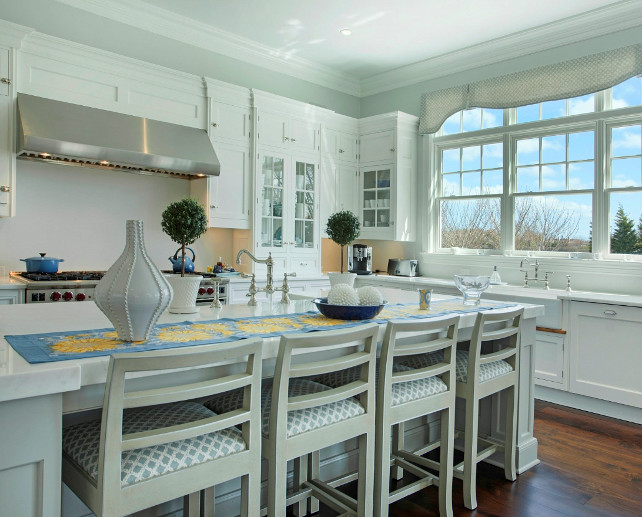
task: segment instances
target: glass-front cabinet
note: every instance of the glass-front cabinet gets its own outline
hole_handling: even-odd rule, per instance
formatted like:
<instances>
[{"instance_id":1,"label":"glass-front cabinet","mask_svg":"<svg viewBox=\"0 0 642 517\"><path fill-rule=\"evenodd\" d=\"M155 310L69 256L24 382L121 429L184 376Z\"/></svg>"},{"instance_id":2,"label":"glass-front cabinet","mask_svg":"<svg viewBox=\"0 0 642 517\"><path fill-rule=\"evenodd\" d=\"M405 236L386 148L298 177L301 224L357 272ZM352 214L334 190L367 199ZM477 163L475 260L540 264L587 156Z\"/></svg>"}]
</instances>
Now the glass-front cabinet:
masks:
<instances>
[{"instance_id":1,"label":"glass-front cabinet","mask_svg":"<svg viewBox=\"0 0 642 517\"><path fill-rule=\"evenodd\" d=\"M391 204L392 200L391 191L391 165L379 168L366 168L361 170L362 212L362 220L364 228L387 228L391 226Z\"/></svg>"},{"instance_id":2,"label":"glass-front cabinet","mask_svg":"<svg viewBox=\"0 0 642 517\"><path fill-rule=\"evenodd\" d=\"M288 254L292 258L318 255L319 232L318 209L318 161L313 157L291 156L270 150L258 153L258 180L260 184L257 210L259 222L260 234L256 236L256 243L261 257L272 251L274 258ZM292 269L292 271L313 269L319 265L315 263L288 261L281 261L283 267ZM280 269L275 263L275 270Z\"/></svg>"}]
</instances>

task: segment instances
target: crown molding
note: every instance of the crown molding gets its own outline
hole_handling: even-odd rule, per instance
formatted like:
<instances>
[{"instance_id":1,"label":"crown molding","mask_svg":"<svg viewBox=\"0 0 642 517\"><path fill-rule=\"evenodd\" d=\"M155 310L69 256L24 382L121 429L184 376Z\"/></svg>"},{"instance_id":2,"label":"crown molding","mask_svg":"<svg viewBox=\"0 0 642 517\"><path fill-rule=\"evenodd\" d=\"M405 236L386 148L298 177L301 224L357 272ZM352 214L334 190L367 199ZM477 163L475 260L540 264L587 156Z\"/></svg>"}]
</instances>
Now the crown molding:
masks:
<instances>
[{"instance_id":1,"label":"crown molding","mask_svg":"<svg viewBox=\"0 0 642 517\"><path fill-rule=\"evenodd\" d=\"M32 28L16 24L0 19L0 43L6 45L19 49L21 47L23 39L34 31Z\"/></svg>"},{"instance_id":2,"label":"crown molding","mask_svg":"<svg viewBox=\"0 0 642 517\"><path fill-rule=\"evenodd\" d=\"M359 96L360 83L357 78L336 71L329 67L294 56L287 56L278 50L228 32L224 31L190 18L157 8L136 0L55 0L60 3L125 24L213 52L271 70L355 96Z\"/></svg>"},{"instance_id":3,"label":"crown molding","mask_svg":"<svg viewBox=\"0 0 642 517\"><path fill-rule=\"evenodd\" d=\"M481 67L597 37L642 25L642 3L638 0L631 0L596 9L586 13L493 40L373 76L361 81L361 97L375 94L468 70Z\"/></svg>"}]
</instances>

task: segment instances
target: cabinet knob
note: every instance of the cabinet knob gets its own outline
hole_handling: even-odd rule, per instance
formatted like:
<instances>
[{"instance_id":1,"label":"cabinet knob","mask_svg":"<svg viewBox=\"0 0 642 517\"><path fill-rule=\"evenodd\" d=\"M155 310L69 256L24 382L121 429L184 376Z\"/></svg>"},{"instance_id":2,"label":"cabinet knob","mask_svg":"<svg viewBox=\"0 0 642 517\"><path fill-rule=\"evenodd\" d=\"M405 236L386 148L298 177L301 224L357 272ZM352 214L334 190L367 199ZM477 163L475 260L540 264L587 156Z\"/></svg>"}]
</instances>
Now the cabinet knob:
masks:
<instances>
[{"instance_id":1,"label":"cabinet knob","mask_svg":"<svg viewBox=\"0 0 642 517\"><path fill-rule=\"evenodd\" d=\"M218 123L214 122L213 124L212 122L212 127L218 127Z\"/></svg>"},{"instance_id":2,"label":"cabinet knob","mask_svg":"<svg viewBox=\"0 0 642 517\"><path fill-rule=\"evenodd\" d=\"M215 209L217 208L217 206L212 204L211 206L210 204L210 208Z\"/></svg>"},{"instance_id":3,"label":"cabinet knob","mask_svg":"<svg viewBox=\"0 0 642 517\"><path fill-rule=\"evenodd\" d=\"M9 192L11 191L11 187L9 186L2 185L1 187L0 185L0 192Z\"/></svg>"},{"instance_id":4,"label":"cabinet knob","mask_svg":"<svg viewBox=\"0 0 642 517\"><path fill-rule=\"evenodd\" d=\"M343 149L339 149L338 152L340 153L344 153L344 150Z\"/></svg>"},{"instance_id":5,"label":"cabinet knob","mask_svg":"<svg viewBox=\"0 0 642 517\"><path fill-rule=\"evenodd\" d=\"M605 315L610 316L616 316L617 314L617 312L613 310L605 310L604 313Z\"/></svg>"},{"instance_id":6,"label":"cabinet knob","mask_svg":"<svg viewBox=\"0 0 642 517\"><path fill-rule=\"evenodd\" d=\"M394 147L390 149L391 152L395 152L396 149Z\"/></svg>"},{"instance_id":7,"label":"cabinet knob","mask_svg":"<svg viewBox=\"0 0 642 517\"><path fill-rule=\"evenodd\" d=\"M288 137L284 137L284 141L290 141L290 139Z\"/></svg>"},{"instance_id":8,"label":"cabinet knob","mask_svg":"<svg viewBox=\"0 0 642 517\"><path fill-rule=\"evenodd\" d=\"M5 77L1 78L0 79L0 83L10 85L12 81L8 78L3 78Z\"/></svg>"},{"instance_id":9,"label":"cabinet knob","mask_svg":"<svg viewBox=\"0 0 642 517\"><path fill-rule=\"evenodd\" d=\"M296 142L296 139L292 138L289 140L292 142Z\"/></svg>"}]
</instances>

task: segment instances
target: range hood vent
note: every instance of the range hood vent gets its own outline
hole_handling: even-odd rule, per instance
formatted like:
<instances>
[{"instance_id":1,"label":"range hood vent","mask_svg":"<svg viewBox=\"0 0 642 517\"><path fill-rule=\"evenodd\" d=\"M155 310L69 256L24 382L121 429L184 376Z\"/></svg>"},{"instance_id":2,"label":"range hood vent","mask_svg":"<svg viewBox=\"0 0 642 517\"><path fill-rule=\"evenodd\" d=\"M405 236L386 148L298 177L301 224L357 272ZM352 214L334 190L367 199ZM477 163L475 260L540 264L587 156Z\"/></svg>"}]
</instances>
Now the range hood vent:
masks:
<instances>
[{"instance_id":1,"label":"range hood vent","mask_svg":"<svg viewBox=\"0 0 642 517\"><path fill-rule=\"evenodd\" d=\"M18 158L105 169L118 169L141 174L163 174L177 177L194 178L220 174L220 163L205 130L102 110L25 94L18 94L18 119L17 154Z\"/></svg>"}]
</instances>

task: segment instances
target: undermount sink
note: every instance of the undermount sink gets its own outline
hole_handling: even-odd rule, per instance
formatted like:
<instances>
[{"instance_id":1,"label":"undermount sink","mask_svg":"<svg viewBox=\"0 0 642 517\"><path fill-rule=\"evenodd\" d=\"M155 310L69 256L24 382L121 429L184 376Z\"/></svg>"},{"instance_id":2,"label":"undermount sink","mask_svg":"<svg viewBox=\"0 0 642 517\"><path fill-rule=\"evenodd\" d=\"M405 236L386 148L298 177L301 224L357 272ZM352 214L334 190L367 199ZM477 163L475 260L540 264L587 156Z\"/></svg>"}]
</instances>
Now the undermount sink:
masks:
<instances>
[{"instance_id":1,"label":"undermount sink","mask_svg":"<svg viewBox=\"0 0 642 517\"><path fill-rule=\"evenodd\" d=\"M519 303L527 303L545 306L545 315L537 317L536 322L537 326L555 329L562 329L562 312L561 301L557 297L566 292L559 290L550 290L534 288L531 287L527 288L515 286L501 286L501 292L496 291L492 288L488 289L484 294L483 298L505 301L511 301Z\"/></svg>"}]
</instances>

